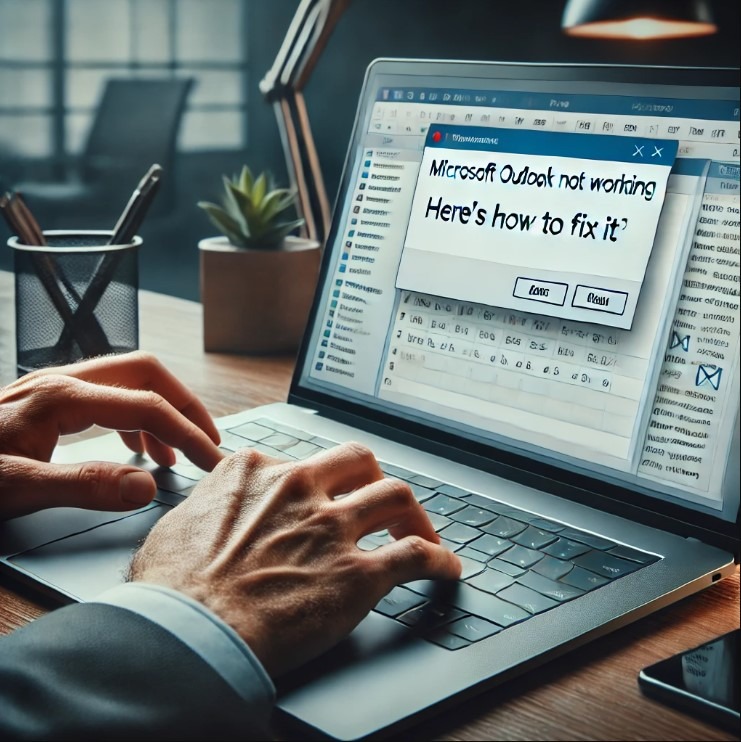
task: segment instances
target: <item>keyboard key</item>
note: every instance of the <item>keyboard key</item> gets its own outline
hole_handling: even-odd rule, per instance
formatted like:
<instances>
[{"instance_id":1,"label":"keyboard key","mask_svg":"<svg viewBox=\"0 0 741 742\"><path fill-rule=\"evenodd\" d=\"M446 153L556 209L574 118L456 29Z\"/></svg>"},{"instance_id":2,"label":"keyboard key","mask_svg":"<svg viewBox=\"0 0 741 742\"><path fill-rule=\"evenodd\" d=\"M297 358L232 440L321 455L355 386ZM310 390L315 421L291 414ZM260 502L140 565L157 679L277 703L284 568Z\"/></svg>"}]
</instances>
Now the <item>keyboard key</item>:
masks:
<instances>
[{"instance_id":1,"label":"keyboard key","mask_svg":"<svg viewBox=\"0 0 741 742\"><path fill-rule=\"evenodd\" d=\"M456 552L459 557L465 557L484 564L488 561L489 557L488 555L475 549L471 548L469 543L469 545L463 547Z\"/></svg>"},{"instance_id":2,"label":"keyboard key","mask_svg":"<svg viewBox=\"0 0 741 742\"><path fill-rule=\"evenodd\" d=\"M267 437L260 440L261 444L268 445L279 450L284 451L299 443L299 439L298 438L277 432Z\"/></svg>"},{"instance_id":3,"label":"keyboard key","mask_svg":"<svg viewBox=\"0 0 741 742\"><path fill-rule=\"evenodd\" d=\"M450 623L444 628L448 632L454 634L471 642L476 642L498 633L502 628L490 622L476 616L469 616Z\"/></svg>"},{"instance_id":4,"label":"keyboard key","mask_svg":"<svg viewBox=\"0 0 741 742\"><path fill-rule=\"evenodd\" d=\"M424 503L424 509L430 512L436 513L440 515L449 515L465 508L465 503L458 499L444 495L436 494L435 496Z\"/></svg>"},{"instance_id":5,"label":"keyboard key","mask_svg":"<svg viewBox=\"0 0 741 742\"><path fill-rule=\"evenodd\" d=\"M402 587L396 585L375 607L376 611L390 617L394 618L425 603L427 599L424 596Z\"/></svg>"},{"instance_id":6,"label":"keyboard key","mask_svg":"<svg viewBox=\"0 0 741 742\"><path fill-rule=\"evenodd\" d=\"M503 516L501 516L489 524L481 527L481 530L492 535L504 538L508 538L522 531L527 527L525 523Z\"/></svg>"},{"instance_id":7,"label":"keyboard key","mask_svg":"<svg viewBox=\"0 0 741 742\"><path fill-rule=\"evenodd\" d=\"M307 441L302 440L290 447L287 451L292 456L297 459L303 460L323 450L321 447Z\"/></svg>"},{"instance_id":8,"label":"keyboard key","mask_svg":"<svg viewBox=\"0 0 741 742\"><path fill-rule=\"evenodd\" d=\"M615 542L609 540L591 533L580 531L573 529L565 529L559 534L565 538L578 541L596 549L604 550L616 546Z\"/></svg>"},{"instance_id":9,"label":"keyboard key","mask_svg":"<svg viewBox=\"0 0 741 742\"><path fill-rule=\"evenodd\" d=\"M486 570L466 580L467 584L471 585L488 593L495 594L504 588L513 584L516 579L493 569L486 569Z\"/></svg>"},{"instance_id":10,"label":"keyboard key","mask_svg":"<svg viewBox=\"0 0 741 742\"><path fill-rule=\"evenodd\" d=\"M318 446L323 449L329 449L334 447L338 445L337 441L333 441L320 436L313 436L307 440L310 442Z\"/></svg>"},{"instance_id":11,"label":"keyboard key","mask_svg":"<svg viewBox=\"0 0 741 742\"><path fill-rule=\"evenodd\" d=\"M276 449L271 446L258 442L251 446L252 449L258 451L274 458L280 459L284 461L290 457L290 454L281 450Z\"/></svg>"},{"instance_id":12,"label":"keyboard key","mask_svg":"<svg viewBox=\"0 0 741 742\"><path fill-rule=\"evenodd\" d=\"M556 540L556 536L549 532L534 527L530 525L522 532L510 538L513 542L531 549L539 549Z\"/></svg>"},{"instance_id":13,"label":"keyboard key","mask_svg":"<svg viewBox=\"0 0 741 742\"><path fill-rule=\"evenodd\" d=\"M427 514L435 530L438 531L451 523L452 523L451 519L433 512L428 512Z\"/></svg>"},{"instance_id":14,"label":"keyboard key","mask_svg":"<svg viewBox=\"0 0 741 742\"><path fill-rule=\"evenodd\" d=\"M484 534L477 539L469 543L468 546L487 555L494 557L506 550L512 546L512 542L489 534Z\"/></svg>"},{"instance_id":15,"label":"keyboard key","mask_svg":"<svg viewBox=\"0 0 741 742\"><path fill-rule=\"evenodd\" d=\"M312 437L309 433L300 430L288 425L272 420L265 418L260 418L255 421L256 423L272 429L277 432L285 434L302 440L306 440Z\"/></svg>"},{"instance_id":16,"label":"keyboard key","mask_svg":"<svg viewBox=\"0 0 741 742\"><path fill-rule=\"evenodd\" d=\"M466 493L464 498L469 504L496 512L500 514L500 510L507 507L501 503L493 499L473 493Z\"/></svg>"},{"instance_id":17,"label":"keyboard key","mask_svg":"<svg viewBox=\"0 0 741 742\"><path fill-rule=\"evenodd\" d=\"M499 560L505 561L525 569L530 567L540 561L544 556L542 552L517 545L516 545L498 556Z\"/></svg>"},{"instance_id":18,"label":"keyboard key","mask_svg":"<svg viewBox=\"0 0 741 742\"><path fill-rule=\"evenodd\" d=\"M637 562L641 564L651 564L659 560L661 558L656 555L644 552L623 545L619 545L614 548L609 550L608 554L621 558Z\"/></svg>"},{"instance_id":19,"label":"keyboard key","mask_svg":"<svg viewBox=\"0 0 741 742\"><path fill-rule=\"evenodd\" d=\"M575 566L568 574L560 579L565 583L586 591L589 591L608 583L608 579L580 567Z\"/></svg>"},{"instance_id":20,"label":"keyboard key","mask_svg":"<svg viewBox=\"0 0 741 742\"><path fill-rule=\"evenodd\" d=\"M561 602L567 601L582 595L584 591L576 587L550 579L530 570L517 578L517 582L548 597Z\"/></svg>"},{"instance_id":21,"label":"keyboard key","mask_svg":"<svg viewBox=\"0 0 741 742\"><path fill-rule=\"evenodd\" d=\"M456 553L463 548L463 544L450 540L441 537L440 545L449 550Z\"/></svg>"},{"instance_id":22,"label":"keyboard key","mask_svg":"<svg viewBox=\"0 0 741 742\"><path fill-rule=\"evenodd\" d=\"M467 615L455 607L432 602L430 602L405 613L398 617L398 620L406 625L423 628L436 628Z\"/></svg>"},{"instance_id":23,"label":"keyboard key","mask_svg":"<svg viewBox=\"0 0 741 742\"><path fill-rule=\"evenodd\" d=\"M456 650L470 645L470 642L465 639L454 634L449 634L443 629L438 629L427 635L424 638L446 649L452 650Z\"/></svg>"},{"instance_id":24,"label":"keyboard key","mask_svg":"<svg viewBox=\"0 0 741 742\"><path fill-rule=\"evenodd\" d=\"M467 491L461 488L448 484L444 484L436 488L439 493L453 497L464 497L470 495Z\"/></svg>"},{"instance_id":25,"label":"keyboard key","mask_svg":"<svg viewBox=\"0 0 741 742\"><path fill-rule=\"evenodd\" d=\"M453 522L449 525L438 532L441 537L459 544L465 544L479 537L480 533L478 529L459 523Z\"/></svg>"},{"instance_id":26,"label":"keyboard key","mask_svg":"<svg viewBox=\"0 0 741 742\"><path fill-rule=\"evenodd\" d=\"M229 432L249 440L257 442L275 433L272 429L256 423L254 422L249 422L229 429Z\"/></svg>"},{"instance_id":27,"label":"keyboard key","mask_svg":"<svg viewBox=\"0 0 741 742\"><path fill-rule=\"evenodd\" d=\"M477 527L490 522L496 518L497 514L491 511L469 505L454 514L451 514L451 518L456 521L471 526Z\"/></svg>"},{"instance_id":28,"label":"keyboard key","mask_svg":"<svg viewBox=\"0 0 741 742\"><path fill-rule=\"evenodd\" d=\"M180 493L191 488L195 484L192 479L182 476L167 468L157 468L151 472L159 489L170 492L176 493Z\"/></svg>"},{"instance_id":29,"label":"keyboard key","mask_svg":"<svg viewBox=\"0 0 741 742\"><path fill-rule=\"evenodd\" d=\"M497 597L472 587L465 583L459 582L456 590L445 596L445 601L468 613L487 619L503 627L507 627L513 624L528 618L529 614L520 608Z\"/></svg>"},{"instance_id":30,"label":"keyboard key","mask_svg":"<svg viewBox=\"0 0 741 742\"><path fill-rule=\"evenodd\" d=\"M469 558L458 553L462 566L461 580L465 580L479 573L484 571L486 567L485 563Z\"/></svg>"},{"instance_id":31,"label":"keyboard key","mask_svg":"<svg viewBox=\"0 0 741 742\"><path fill-rule=\"evenodd\" d=\"M370 551L389 543L390 539L386 536L379 536L375 534L369 534L364 536L357 542L357 546L364 551Z\"/></svg>"},{"instance_id":32,"label":"keyboard key","mask_svg":"<svg viewBox=\"0 0 741 742\"><path fill-rule=\"evenodd\" d=\"M435 491L417 484L413 483L408 483L416 500L421 503L426 501L433 497L436 493Z\"/></svg>"},{"instance_id":33,"label":"keyboard key","mask_svg":"<svg viewBox=\"0 0 741 742\"><path fill-rule=\"evenodd\" d=\"M513 577L517 577L524 573L524 569L520 567L501 560L498 558L491 559L487 564L488 567Z\"/></svg>"},{"instance_id":34,"label":"keyboard key","mask_svg":"<svg viewBox=\"0 0 741 742\"><path fill-rule=\"evenodd\" d=\"M574 566L572 562L560 560L550 556L546 556L532 567L532 571L552 580L557 580L570 572Z\"/></svg>"},{"instance_id":35,"label":"keyboard key","mask_svg":"<svg viewBox=\"0 0 741 742\"><path fill-rule=\"evenodd\" d=\"M188 461L179 461L169 468L176 474L194 481L198 481L208 473Z\"/></svg>"},{"instance_id":36,"label":"keyboard key","mask_svg":"<svg viewBox=\"0 0 741 742\"><path fill-rule=\"evenodd\" d=\"M527 587L520 584L514 584L499 592L498 596L520 607L534 615L545 611L557 605L557 601L543 595Z\"/></svg>"},{"instance_id":37,"label":"keyboard key","mask_svg":"<svg viewBox=\"0 0 741 742\"><path fill-rule=\"evenodd\" d=\"M225 449L232 452L242 448L248 447L255 441L251 441L241 436L237 435L227 430L220 431L221 440L220 448Z\"/></svg>"},{"instance_id":38,"label":"keyboard key","mask_svg":"<svg viewBox=\"0 0 741 742\"><path fill-rule=\"evenodd\" d=\"M610 579L614 579L639 569L641 565L638 563L622 559L600 551L595 550L572 560L575 564Z\"/></svg>"},{"instance_id":39,"label":"keyboard key","mask_svg":"<svg viewBox=\"0 0 741 742\"><path fill-rule=\"evenodd\" d=\"M563 538L558 538L555 542L543 548L544 552L558 559L565 560L569 560L575 557L588 552L590 550L586 545Z\"/></svg>"},{"instance_id":40,"label":"keyboard key","mask_svg":"<svg viewBox=\"0 0 741 742\"><path fill-rule=\"evenodd\" d=\"M565 527L564 525L541 517L537 517L530 520L530 526L555 533L562 531Z\"/></svg>"},{"instance_id":41,"label":"keyboard key","mask_svg":"<svg viewBox=\"0 0 741 742\"><path fill-rule=\"evenodd\" d=\"M414 473L407 469L385 462L379 461L379 463L381 470L390 476L405 480L414 475Z\"/></svg>"},{"instance_id":42,"label":"keyboard key","mask_svg":"<svg viewBox=\"0 0 741 742\"><path fill-rule=\"evenodd\" d=\"M411 483L417 484L427 488L434 489L444 484L438 480L428 476L420 474L415 474L407 479Z\"/></svg>"}]
</instances>

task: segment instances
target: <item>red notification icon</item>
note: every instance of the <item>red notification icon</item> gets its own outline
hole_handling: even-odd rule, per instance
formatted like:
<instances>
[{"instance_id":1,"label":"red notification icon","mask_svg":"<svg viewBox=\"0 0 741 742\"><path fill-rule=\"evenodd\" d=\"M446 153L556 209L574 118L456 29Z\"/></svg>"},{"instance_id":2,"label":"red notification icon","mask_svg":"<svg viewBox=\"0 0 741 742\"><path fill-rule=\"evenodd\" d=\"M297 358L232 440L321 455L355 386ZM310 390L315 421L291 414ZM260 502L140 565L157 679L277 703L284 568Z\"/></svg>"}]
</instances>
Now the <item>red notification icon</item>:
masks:
<instances>
[{"instance_id":1,"label":"red notification icon","mask_svg":"<svg viewBox=\"0 0 741 742\"><path fill-rule=\"evenodd\" d=\"M433 132L432 137L433 142L437 143L441 141L442 137L442 133L438 131L434 131L436 132Z\"/></svg>"}]
</instances>

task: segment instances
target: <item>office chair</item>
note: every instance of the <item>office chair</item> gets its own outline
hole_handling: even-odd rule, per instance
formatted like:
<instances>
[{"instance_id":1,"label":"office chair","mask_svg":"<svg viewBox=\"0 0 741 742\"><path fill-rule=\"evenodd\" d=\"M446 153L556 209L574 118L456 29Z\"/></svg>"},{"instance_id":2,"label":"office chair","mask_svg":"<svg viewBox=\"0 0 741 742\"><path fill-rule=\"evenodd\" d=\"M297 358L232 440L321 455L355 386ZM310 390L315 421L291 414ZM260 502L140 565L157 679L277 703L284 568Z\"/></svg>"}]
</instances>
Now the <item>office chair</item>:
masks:
<instances>
[{"instance_id":1,"label":"office chair","mask_svg":"<svg viewBox=\"0 0 741 742\"><path fill-rule=\"evenodd\" d=\"M188 94L193 84L193 78L142 79L134 78L112 79L107 81L80 159L70 177L60 182L20 182L14 188L22 194L44 229L69 228L111 228L143 174L154 163L160 164L164 170L163 186L152 209L152 214L167 212L174 204L174 178L170 172L174 163L177 134Z\"/></svg>"}]
</instances>

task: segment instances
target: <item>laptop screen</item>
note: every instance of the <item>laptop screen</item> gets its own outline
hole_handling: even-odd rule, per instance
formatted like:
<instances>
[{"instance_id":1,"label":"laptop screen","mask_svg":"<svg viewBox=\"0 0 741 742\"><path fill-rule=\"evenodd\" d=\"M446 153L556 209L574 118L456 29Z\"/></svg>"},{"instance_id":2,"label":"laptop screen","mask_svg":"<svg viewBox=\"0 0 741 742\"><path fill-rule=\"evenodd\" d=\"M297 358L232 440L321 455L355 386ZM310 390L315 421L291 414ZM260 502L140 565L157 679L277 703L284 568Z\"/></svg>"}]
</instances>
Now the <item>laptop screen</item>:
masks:
<instances>
[{"instance_id":1,"label":"laptop screen","mask_svg":"<svg viewBox=\"0 0 741 742\"><path fill-rule=\"evenodd\" d=\"M732 71L381 61L371 64L362 95L307 341L302 350L297 384L304 393L402 422L427 435L480 444L496 454L513 454L629 492L634 502L672 503L732 523L739 508L739 90Z\"/></svg>"}]
</instances>

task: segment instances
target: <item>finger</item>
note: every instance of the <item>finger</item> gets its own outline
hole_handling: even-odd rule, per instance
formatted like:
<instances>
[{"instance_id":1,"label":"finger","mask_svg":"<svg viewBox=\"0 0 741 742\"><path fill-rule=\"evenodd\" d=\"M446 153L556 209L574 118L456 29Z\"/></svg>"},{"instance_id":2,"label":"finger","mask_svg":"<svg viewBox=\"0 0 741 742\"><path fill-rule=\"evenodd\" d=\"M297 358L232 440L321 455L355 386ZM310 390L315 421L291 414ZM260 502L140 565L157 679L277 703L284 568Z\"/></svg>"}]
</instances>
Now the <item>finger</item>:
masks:
<instances>
[{"instance_id":1,"label":"finger","mask_svg":"<svg viewBox=\"0 0 741 742\"><path fill-rule=\"evenodd\" d=\"M48 507L69 506L96 510L127 511L141 507L151 502L156 492L155 482L149 474L135 467L115 465L108 462L88 462L72 465L60 465L14 457L4 457L0 463L2 478L0 482L0 517L5 518L15 517Z\"/></svg>"},{"instance_id":2,"label":"finger","mask_svg":"<svg viewBox=\"0 0 741 742\"><path fill-rule=\"evenodd\" d=\"M316 455L304 462L313 470L318 485L331 497L336 497L353 491L372 482L382 479L384 475L373 453L366 447L358 443L350 442L334 447Z\"/></svg>"},{"instance_id":3,"label":"finger","mask_svg":"<svg viewBox=\"0 0 741 742\"><path fill-rule=\"evenodd\" d=\"M412 535L389 543L371 551L363 552L363 558L369 561L369 567L375 574L381 596L386 594L393 586L421 579L457 580L460 576L462 567L459 559L452 551L417 536Z\"/></svg>"},{"instance_id":4,"label":"finger","mask_svg":"<svg viewBox=\"0 0 741 742\"><path fill-rule=\"evenodd\" d=\"M179 449L194 463L205 470L211 470L223 458L223 454L213 442L199 427L173 407L168 401L154 392L104 386L62 376L64 394L50 394L45 400L53 409L60 434L80 432L95 424L109 429L121 431L147 431L165 445Z\"/></svg>"},{"instance_id":5,"label":"finger","mask_svg":"<svg viewBox=\"0 0 741 742\"><path fill-rule=\"evenodd\" d=\"M126 446L133 452L140 455L144 453L145 449L141 434L137 431L119 431L119 436Z\"/></svg>"},{"instance_id":6,"label":"finger","mask_svg":"<svg viewBox=\"0 0 741 742\"><path fill-rule=\"evenodd\" d=\"M169 401L173 407L203 430L216 445L220 442L220 433L202 402L153 355L145 352L138 351L130 353L99 357L53 369L40 370L33 373L40 375L51 373L63 374L92 383L153 391Z\"/></svg>"},{"instance_id":7,"label":"finger","mask_svg":"<svg viewBox=\"0 0 741 742\"><path fill-rule=\"evenodd\" d=\"M439 537L424 510L414 497L410 488L407 484L399 480L387 478L370 484L335 502L335 506L338 510L345 511L347 518L352 524L356 541L366 534L385 529L389 530L394 538L403 538L409 535L418 535L434 543L439 543Z\"/></svg>"},{"instance_id":8,"label":"finger","mask_svg":"<svg viewBox=\"0 0 741 742\"><path fill-rule=\"evenodd\" d=\"M176 463L176 455L173 449L160 441L156 437L144 431L141 435L146 451L155 462L161 466L170 467Z\"/></svg>"}]
</instances>

